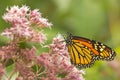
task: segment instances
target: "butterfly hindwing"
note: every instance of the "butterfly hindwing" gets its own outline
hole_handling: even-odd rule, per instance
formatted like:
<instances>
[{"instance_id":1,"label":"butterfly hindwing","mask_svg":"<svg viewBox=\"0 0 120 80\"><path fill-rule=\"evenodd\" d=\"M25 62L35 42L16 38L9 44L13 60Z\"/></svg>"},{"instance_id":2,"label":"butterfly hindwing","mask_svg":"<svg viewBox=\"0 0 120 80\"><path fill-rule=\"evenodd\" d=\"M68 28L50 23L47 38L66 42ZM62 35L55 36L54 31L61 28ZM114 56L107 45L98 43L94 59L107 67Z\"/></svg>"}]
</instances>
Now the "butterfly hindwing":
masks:
<instances>
[{"instance_id":1,"label":"butterfly hindwing","mask_svg":"<svg viewBox=\"0 0 120 80\"><path fill-rule=\"evenodd\" d=\"M97 42L93 40L92 41L93 48L97 50L99 54L97 57L99 57L96 59L101 60L105 60L109 61L113 60L116 55L115 51L111 49L111 48L106 45L99 42Z\"/></svg>"}]
</instances>

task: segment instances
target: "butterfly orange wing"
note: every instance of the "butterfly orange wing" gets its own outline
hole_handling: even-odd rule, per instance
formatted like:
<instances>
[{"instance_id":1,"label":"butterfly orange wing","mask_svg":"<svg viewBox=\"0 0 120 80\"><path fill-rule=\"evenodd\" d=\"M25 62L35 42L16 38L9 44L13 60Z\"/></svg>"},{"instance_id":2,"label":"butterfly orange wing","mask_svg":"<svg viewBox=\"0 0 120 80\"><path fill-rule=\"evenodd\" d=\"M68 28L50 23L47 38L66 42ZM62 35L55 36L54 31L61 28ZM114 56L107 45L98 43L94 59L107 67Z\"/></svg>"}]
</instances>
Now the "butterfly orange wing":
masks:
<instances>
[{"instance_id":1,"label":"butterfly orange wing","mask_svg":"<svg viewBox=\"0 0 120 80\"><path fill-rule=\"evenodd\" d=\"M109 60L107 61L113 60L116 55L116 54L112 49L105 45L99 42L97 42L93 40L89 40L89 39L76 36L68 35L67 39L66 43L67 42L68 51L69 51L71 57L71 61L72 63L73 64L79 68L82 69L80 68L84 68L92 66L96 60Z\"/></svg>"}]
</instances>

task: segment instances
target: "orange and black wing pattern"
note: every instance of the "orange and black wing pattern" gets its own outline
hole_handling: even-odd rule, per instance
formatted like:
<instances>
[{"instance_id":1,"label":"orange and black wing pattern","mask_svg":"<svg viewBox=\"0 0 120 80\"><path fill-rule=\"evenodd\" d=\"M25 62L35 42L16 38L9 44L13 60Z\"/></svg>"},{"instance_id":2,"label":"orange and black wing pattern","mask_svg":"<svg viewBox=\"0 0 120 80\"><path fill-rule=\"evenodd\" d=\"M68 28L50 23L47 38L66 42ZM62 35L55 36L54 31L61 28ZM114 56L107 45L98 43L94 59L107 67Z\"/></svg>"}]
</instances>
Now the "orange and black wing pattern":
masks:
<instances>
[{"instance_id":1,"label":"orange and black wing pattern","mask_svg":"<svg viewBox=\"0 0 120 80\"><path fill-rule=\"evenodd\" d=\"M105 60L110 61L114 59L116 55L115 51L113 50L109 47L104 44L103 44L99 42L93 41L95 40L90 40L86 38L76 36L72 36L72 34L68 33L66 40L66 44L67 44L68 51L70 54L71 59L71 63L73 64L80 69L83 68L91 67L94 63L96 60Z\"/></svg>"}]
</instances>

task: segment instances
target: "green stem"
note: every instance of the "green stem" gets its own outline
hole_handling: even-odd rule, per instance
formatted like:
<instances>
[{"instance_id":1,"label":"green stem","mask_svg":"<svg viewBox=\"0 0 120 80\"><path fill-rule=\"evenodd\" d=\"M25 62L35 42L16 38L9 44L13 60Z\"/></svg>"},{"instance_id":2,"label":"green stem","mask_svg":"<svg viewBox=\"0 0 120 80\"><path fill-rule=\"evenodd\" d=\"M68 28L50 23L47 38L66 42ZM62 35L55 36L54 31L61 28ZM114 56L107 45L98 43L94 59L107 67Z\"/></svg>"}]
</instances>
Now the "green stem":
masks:
<instances>
[{"instance_id":1,"label":"green stem","mask_svg":"<svg viewBox=\"0 0 120 80\"><path fill-rule=\"evenodd\" d=\"M13 76L15 72L16 71L13 71L8 79L8 80L12 80L11 79Z\"/></svg>"}]
</instances>

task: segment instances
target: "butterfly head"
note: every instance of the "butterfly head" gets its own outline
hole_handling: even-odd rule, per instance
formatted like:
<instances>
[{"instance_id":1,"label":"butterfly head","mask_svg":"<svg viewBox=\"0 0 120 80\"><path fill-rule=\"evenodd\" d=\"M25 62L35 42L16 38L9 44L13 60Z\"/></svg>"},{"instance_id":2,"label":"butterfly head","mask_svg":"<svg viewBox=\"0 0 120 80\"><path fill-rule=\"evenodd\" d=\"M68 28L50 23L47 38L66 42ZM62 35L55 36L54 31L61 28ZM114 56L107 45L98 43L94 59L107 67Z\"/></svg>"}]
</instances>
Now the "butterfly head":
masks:
<instances>
[{"instance_id":1,"label":"butterfly head","mask_svg":"<svg viewBox=\"0 0 120 80\"><path fill-rule=\"evenodd\" d=\"M67 37L65 39L66 44L68 45L72 45L72 39L73 37L71 33L67 32Z\"/></svg>"}]
</instances>

